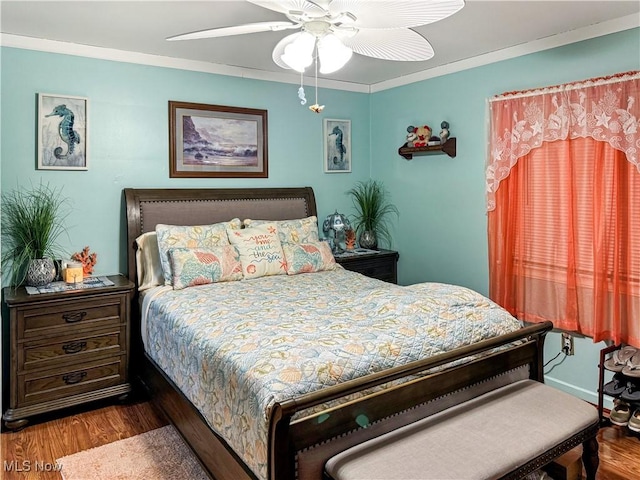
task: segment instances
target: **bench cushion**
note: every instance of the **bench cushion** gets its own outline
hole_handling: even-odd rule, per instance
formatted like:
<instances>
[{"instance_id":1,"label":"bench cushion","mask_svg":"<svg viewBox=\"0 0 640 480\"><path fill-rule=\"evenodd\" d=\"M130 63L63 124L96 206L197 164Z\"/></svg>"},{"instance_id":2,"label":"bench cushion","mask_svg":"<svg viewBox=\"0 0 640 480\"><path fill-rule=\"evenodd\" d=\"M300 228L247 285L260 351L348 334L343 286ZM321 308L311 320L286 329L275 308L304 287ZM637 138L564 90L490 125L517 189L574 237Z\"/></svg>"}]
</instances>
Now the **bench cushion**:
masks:
<instances>
[{"instance_id":1,"label":"bench cushion","mask_svg":"<svg viewBox=\"0 0 640 480\"><path fill-rule=\"evenodd\" d=\"M597 409L586 402L566 393L532 380L523 380L495 390L439 413L346 450L327 461L325 470L334 480L372 480L485 479L498 478L514 470L599 421Z\"/></svg>"}]
</instances>

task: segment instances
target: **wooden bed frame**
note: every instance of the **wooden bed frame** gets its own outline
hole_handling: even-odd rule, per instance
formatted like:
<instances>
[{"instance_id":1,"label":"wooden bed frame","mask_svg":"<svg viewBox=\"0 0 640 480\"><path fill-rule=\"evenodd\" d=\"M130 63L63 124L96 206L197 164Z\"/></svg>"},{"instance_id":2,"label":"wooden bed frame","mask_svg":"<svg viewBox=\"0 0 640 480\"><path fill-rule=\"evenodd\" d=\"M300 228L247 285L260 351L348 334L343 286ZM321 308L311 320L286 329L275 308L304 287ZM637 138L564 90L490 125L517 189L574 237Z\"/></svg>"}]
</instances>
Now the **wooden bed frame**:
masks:
<instances>
[{"instance_id":1,"label":"wooden bed frame","mask_svg":"<svg viewBox=\"0 0 640 480\"><path fill-rule=\"evenodd\" d=\"M268 462L268 480L294 480L307 467L302 477L321 479L323 462L345 446L331 447L332 440L359 442L362 435L374 436L432 413L452 400L453 394L465 396L472 389L514 372L543 382L543 346L545 334L553 327L548 323L528 326L519 331L371 375L275 404L269 423ZM298 188L218 189L124 189L126 208L128 277L136 283L135 239L144 232L153 231L158 223L181 225L206 224L240 218L283 220L317 215L313 190L309 187ZM136 293L132 310L132 378L139 381L154 402L183 436L210 475L217 480L253 480L257 478L220 436L211 429L198 411L145 353L140 339L138 298ZM305 409L401 379L407 379L403 383L361 397L318 414L304 416Z\"/></svg>"}]
</instances>

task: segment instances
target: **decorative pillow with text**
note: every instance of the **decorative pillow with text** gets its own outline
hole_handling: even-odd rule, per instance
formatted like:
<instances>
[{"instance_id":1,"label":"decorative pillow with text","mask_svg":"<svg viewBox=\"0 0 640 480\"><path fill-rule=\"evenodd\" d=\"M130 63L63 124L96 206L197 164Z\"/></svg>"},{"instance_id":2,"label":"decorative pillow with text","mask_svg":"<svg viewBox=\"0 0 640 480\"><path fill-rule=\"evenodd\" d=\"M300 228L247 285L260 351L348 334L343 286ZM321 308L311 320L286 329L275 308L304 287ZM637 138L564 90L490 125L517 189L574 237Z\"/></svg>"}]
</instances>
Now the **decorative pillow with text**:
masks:
<instances>
[{"instance_id":1,"label":"decorative pillow with text","mask_svg":"<svg viewBox=\"0 0 640 480\"><path fill-rule=\"evenodd\" d=\"M228 230L228 236L231 243L238 249L243 270L244 277L248 279L265 276L286 274L286 267L285 258L283 253L276 226L274 223L266 223L261 225L240 230Z\"/></svg>"}]
</instances>

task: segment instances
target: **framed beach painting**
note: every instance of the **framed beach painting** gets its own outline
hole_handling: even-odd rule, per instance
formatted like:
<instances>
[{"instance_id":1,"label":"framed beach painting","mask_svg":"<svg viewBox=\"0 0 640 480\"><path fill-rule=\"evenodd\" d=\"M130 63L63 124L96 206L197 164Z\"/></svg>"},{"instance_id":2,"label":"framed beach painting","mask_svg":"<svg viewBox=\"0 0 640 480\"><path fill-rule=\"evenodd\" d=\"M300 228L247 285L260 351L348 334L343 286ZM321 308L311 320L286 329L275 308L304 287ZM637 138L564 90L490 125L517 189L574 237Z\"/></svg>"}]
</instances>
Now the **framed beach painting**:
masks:
<instances>
[{"instance_id":1,"label":"framed beach painting","mask_svg":"<svg viewBox=\"0 0 640 480\"><path fill-rule=\"evenodd\" d=\"M88 163L87 147L88 141L88 99L84 97L38 93L38 151L37 168L44 170L88 170Z\"/></svg>"},{"instance_id":2,"label":"framed beach painting","mask_svg":"<svg viewBox=\"0 0 640 480\"><path fill-rule=\"evenodd\" d=\"M170 177L185 177L194 178L203 177L268 178L267 111L258 109L169 101L169 145Z\"/></svg>"},{"instance_id":3,"label":"framed beach painting","mask_svg":"<svg viewBox=\"0 0 640 480\"><path fill-rule=\"evenodd\" d=\"M324 119L324 173L342 173L351 172L351 120L329 119Z\"/></svg>"}]
</instances>

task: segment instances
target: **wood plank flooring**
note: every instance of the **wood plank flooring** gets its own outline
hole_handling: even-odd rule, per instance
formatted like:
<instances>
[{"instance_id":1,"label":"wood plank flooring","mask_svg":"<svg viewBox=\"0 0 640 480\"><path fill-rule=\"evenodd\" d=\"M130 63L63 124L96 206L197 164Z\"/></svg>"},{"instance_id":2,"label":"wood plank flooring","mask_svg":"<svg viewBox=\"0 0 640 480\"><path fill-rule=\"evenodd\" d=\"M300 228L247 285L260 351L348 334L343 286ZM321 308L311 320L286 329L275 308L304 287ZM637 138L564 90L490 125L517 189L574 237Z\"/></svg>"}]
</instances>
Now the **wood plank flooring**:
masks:
<instances>
[{"instance_id":1,"label":"wood plank flooring","mask_svg":"<svg viewBox=\"0 0 640 480\"><path fill-rule=\"evenodd\" d=\"M0 446L2 461L0 476L3 480L62 480L60 472L42 471L42 468L55 465L55 459L148 431L167 424L148 401L140 401L127 404L110 405L31 425L19 432L2 432ZM598 436L600 457L600 465L597 480L640 480L640 436L632 433L627 428L610 426L601 429Z\"/></svg>"}]
</instances>

